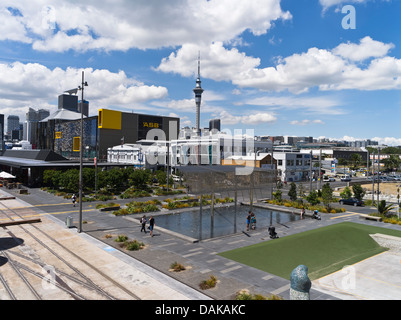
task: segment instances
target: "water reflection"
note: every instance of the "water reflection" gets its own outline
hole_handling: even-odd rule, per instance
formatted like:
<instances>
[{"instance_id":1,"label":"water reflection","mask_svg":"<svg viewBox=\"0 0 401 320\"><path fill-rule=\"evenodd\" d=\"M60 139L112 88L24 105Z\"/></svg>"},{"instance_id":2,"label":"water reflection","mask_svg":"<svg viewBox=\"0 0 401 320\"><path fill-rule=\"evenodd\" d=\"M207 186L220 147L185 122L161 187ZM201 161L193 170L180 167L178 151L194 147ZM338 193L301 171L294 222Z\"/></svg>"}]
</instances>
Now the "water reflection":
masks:
<instances>
[{"instance_id":1,"label":"water reflection","mask_svg":"<svg viewBox=\"0 0 401 320\"><path fill-rule=\"evenodd\" d=\"M235 210L233 206L229 207L220 207L214 209L214 226L211 230L211 212L210 208L202 209L202 217L200 217L200 210L183 212L182 213L162 215L157 217L157 225L164 228L199 240L201 232L201 239L205 239L227 235L234 233ZM276 226L291 221L295 221L301 218L297 215L287 213L268 210L260 208L254 208L253 211L257 221L256 225L257 229L266 228L271 224ZM236 231L239 232L243 230L246 231L246 218L250 208L246 206L237 206L236 223ZM200 219L201 221L201 229L200 226Z\"/></svg>"}]
</instances>

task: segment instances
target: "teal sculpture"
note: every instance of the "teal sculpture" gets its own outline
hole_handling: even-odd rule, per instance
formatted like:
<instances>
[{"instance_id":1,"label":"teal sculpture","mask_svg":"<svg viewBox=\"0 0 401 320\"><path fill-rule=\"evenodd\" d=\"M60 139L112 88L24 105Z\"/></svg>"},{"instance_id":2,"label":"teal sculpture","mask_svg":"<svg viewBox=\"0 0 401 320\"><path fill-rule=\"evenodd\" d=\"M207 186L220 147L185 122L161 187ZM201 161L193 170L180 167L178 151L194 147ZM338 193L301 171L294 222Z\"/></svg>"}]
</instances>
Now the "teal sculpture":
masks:
<instances>
[{"instance_id":1,"label":"teal sculpture","mask_svg":"<svg viewBox=\"0 0 401 320\"><path fill-rule=\"evenodd\" d=\"M300 265L294 269L291 274L290 300L310 300L310 296L311 282L308 276L308 268L304 265Z\"/></svg>"}]
</instances>

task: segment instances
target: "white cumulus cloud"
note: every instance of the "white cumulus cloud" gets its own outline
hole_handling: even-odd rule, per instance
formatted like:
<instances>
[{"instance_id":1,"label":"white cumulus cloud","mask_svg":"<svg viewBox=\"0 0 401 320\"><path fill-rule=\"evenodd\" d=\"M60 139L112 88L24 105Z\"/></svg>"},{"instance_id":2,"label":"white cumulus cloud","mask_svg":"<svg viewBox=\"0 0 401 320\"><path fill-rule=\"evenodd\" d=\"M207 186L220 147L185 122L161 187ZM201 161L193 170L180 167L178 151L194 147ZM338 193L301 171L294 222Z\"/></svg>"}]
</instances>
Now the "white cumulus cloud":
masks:
<instances>
[{"instance_id":1,"label":"white cumulus cloud","mask_svg":"<svg viewBox=\"0 0 401 320\"><path fill-rule=\"evenodd\" d=\"M173 72L187 77L193 75L196 70L196 60L199 50L201 50L202 70L202 76L218 81L228 81L242 88L254 88L266 91L274 91L278 92L287 91L297 94L307 92L312 88L317 88L322 91L354 89L359 90L378 90L401 89L401 60L388 55L389 50L394 48L394 44L388 44L365 37L358 43L351 43L341 44L332 50L313 47L302 53L296 53L287 57L278 59L275 65L260 69L261 59L247 56L236 48L226 48L222 42L217 42L205 47L200 47L196 45L186 44L168 57L163 59L157 69L163 72ZM360 65L361 60L364 64Z\"/></svg>"},{"instance_id":2,"label":"white cumulus cloud","mask_svg":"<svg viewBox=\"0 0 401 320\"><path fill-rule=\"evenodd\" d=\"M96 70L89 68L83 70L74 68L61 69L61 68L50 69L38 63L32 63L24 64L19 62L8 64L0 63L0 103L5 108L19 108L27 111L28 107L34 106L40 108L55 108L57 97L65 91L71 89L76 88L80 85L83 71L85 72L85 79L89 84L85 91L85 99L90 101L91 114L97 113L97 109L104 107L113 106L133 110L140 104L150 100L164 98L169 94L165 87L150 85L150 86L129 77L122 71L115 73L105 70ZM55 101L55 106L49 105L48 101Z\"/></svg>"},{"instance_id":3,"label":"white cumulus cloud","mask_svg":"<svg viewBox=\"0 0 401 320\"><path fill-rule=\"evenodd\" d=\"M395 45L391 43L387 44L374 40L368 36L360 40L360 44L350 43L351 42L341 44L333 50L333 53L342 57L355 61L362 61L369 58L377 58L385 56Z\"/></svg>"},{"instance_id":4,"label":"white cumulus cloud","mask_svg":"<svg viewBox=\"0 0 401 320\"><path fill-rule=\"evenodd\" d=\"M313 120L305 119L305 120L298 121L300 120L295 120L290 122L291 125L297 125L304 126L312 124L323 124L325 123L321 120Z\"/></svg>"},{"instance_id":5,"label":"white cumulus cloud","mask_svg":"<svg viewBox=\"0 0 401 320\"><path fill-rule=\"evenodd\" d=\"M57 0L50 1L40 0L21 0L17 1L3 0L0 6L0 16L2 23L1 30L14 32L2 32L0 38L18 41L31 42L34 50L63 52L71 49L75 51L100 50L110 51L115 50L125 51L132 48L147 49L178 46L195 41L199 43L210 43L214 41L220 41L227 42L238 39L244 31L248 30L255 35L265 34L271 27L272 21L291 19L291 13L282 11L279 0L254 0L250 1L236 0L171 0L167 1L125 0L112 1L104 0L69 1ZM18 14L11 15L9 8Z\"/></svg>"}]
</instances>

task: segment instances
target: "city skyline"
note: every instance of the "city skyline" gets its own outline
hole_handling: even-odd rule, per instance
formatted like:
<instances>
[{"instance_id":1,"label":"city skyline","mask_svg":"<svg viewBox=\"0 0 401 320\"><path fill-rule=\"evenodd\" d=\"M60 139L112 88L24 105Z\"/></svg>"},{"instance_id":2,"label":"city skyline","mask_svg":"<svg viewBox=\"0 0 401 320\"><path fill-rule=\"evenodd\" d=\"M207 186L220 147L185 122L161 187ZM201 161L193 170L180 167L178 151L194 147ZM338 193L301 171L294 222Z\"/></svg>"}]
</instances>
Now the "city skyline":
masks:
<instances>
[{"instance_id":1,"label":"city skyline","mask_svg":"<svg viewBox=\"0 0 401 320\"><path fill-rule=\"evenodd\" d=\"M211 119L221 119L221 128L233 131L237 129L254 129L256 135L311 136L342 140L377 140L380 144L401 145L397 119L401 116L401 43L397 32L401 26L397 15L401 10L401 2L381 0L290 0L214 1L174 0L169 2L151 1L119 1L112 7L108 1L34 1L2 1L0 13L3 23L0 27L0 97L1 113L5 115L18 115L22 123L29 108L47 109L52 113L57 110L57 99L60 94L79 85L82 69L89 84L84 93L90 104L90 115L97 114L98 109L109 108L121 111L180 117L182 126L196 127L196 110L193 89L197 79L198 55L200 51L202 88L201 127L207 127Z\"/></svg>"}]
</instances>

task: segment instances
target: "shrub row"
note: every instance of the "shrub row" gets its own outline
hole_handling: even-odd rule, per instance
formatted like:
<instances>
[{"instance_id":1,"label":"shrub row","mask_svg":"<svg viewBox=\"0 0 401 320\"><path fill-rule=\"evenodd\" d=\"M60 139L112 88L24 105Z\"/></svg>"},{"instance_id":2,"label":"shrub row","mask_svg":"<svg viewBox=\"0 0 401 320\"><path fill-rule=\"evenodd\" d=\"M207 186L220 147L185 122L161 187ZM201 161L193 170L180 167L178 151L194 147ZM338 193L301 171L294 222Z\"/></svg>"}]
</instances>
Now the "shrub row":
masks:
<instances>
[{"instance_id":1,"label":"shrub row","mask_svg":"<svg viewBox=\"0 0 401 320\"><path fill-rule=\"evenodd\" d=\"M333 214L337 213L346 212L346 209L342 208L332 208L329 210L324 206L317 205L313 205L299 201L295 201L283 200L280 201L276 200L266 200L266 203L282 206L288 207L292 207L298 209L312 210L311 211L317 210L322 213L333 213Z\"/></svg>"}]
</instances>

